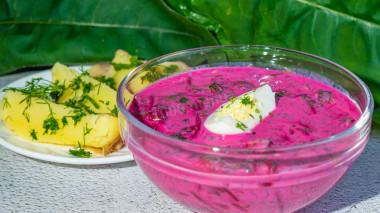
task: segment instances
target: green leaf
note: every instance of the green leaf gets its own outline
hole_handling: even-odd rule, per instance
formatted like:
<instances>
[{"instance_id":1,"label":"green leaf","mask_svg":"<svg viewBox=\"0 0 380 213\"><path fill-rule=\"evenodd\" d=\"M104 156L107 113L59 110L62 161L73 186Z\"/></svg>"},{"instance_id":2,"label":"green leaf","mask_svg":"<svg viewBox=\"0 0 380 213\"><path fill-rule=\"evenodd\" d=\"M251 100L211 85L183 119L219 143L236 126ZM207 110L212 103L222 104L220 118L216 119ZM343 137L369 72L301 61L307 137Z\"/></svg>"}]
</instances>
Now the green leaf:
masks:
<instances>
[{"instance_id":1,"label":"green leaf","mask_svg":"<svg viewBox=\"0 0 380 213\"><path fill-rule=\"evenodd\" d=\"M270 1L248 0L228 0L224 1L214 0L167 0L168 4L175 10L189 19L212 32L221 44L251 44L275 46L303 51L323 57L343 66L350 70L364 80L371 90L377 105L380 106L380 17L379 13L380 1L336 0L288 0Z\"/></svg>"},{"instance_id":2,"label":"green leaf","mask_svg":"<svg viewBox=\"0 0 380 213\"><path fill-rule=\"evenodd\" d=\"M83 1L69 0L65 1L43 0L25 1L9 0L0 2L0 74L4 74L19 68L34 66L51 65L58 61L67 64L79 64L111 60L116 49L124 49L133 55L137 54L144 59L150 59L174 51L201 46L218 44L210 32L195 24L171 10L163 1L151 0L115 0L111 2L106 0L87 0Z\"/></svg>"}]
</instances>

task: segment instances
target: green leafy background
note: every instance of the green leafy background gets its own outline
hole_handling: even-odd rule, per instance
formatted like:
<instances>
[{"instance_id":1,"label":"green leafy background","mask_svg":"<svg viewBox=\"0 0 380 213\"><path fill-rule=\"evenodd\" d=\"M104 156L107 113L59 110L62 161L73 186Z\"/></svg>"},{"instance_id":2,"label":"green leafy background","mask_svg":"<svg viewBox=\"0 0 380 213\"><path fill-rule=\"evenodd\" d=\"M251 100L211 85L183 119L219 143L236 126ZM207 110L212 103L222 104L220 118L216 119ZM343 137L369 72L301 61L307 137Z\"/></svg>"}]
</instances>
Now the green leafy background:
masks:
<instances>
[{"instance_id":1,"label":"green leafy background","mask_svg":"<svg viewBox=\"0 0 380 213\"><path fill-rule=\"evenodd\" d=\"M149 59L170 52L194 47L224 44L257 44L275 46L299 50L326 58L344 66L355 73L367 83L373 93L377 106L380 106L380 9L380 1L374 0L266 0L160 0L64 0L60 1L46 0L23 1L19 0L2 0L0 4L0 74L5 74L23 67L50 65L57 61L68 64L89 63L110 60L117 49L124 49L133 54L138 54L140 58ZM380 122L380 109L375 109L374 121Z\"/></svg>"}]
</instances>

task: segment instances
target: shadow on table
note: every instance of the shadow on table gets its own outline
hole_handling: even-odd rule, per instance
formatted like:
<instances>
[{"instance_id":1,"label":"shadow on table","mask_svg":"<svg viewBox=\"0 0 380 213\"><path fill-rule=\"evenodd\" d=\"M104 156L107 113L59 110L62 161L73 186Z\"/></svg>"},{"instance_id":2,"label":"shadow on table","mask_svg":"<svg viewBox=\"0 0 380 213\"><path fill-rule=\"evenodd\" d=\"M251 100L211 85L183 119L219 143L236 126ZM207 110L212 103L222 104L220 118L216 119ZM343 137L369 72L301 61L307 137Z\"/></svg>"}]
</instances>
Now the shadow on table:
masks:
<instances>
[{"instance_id":1,"label":"shadow on table","mask_svg":"<svg viewBox=\"0 0 380 213\"><path fill-rule=\"evenodd\" d=\"M342 180L328 193L315 203L297 212L298 213L312 213L333 212L344 208L351 205L350 210L356 208L355 204L367 200L380 194L380 145L380 127L375 127L371 133L371 137L365 149L360 157L356 160L354 164Z\"/></svg>"}]
</instances>

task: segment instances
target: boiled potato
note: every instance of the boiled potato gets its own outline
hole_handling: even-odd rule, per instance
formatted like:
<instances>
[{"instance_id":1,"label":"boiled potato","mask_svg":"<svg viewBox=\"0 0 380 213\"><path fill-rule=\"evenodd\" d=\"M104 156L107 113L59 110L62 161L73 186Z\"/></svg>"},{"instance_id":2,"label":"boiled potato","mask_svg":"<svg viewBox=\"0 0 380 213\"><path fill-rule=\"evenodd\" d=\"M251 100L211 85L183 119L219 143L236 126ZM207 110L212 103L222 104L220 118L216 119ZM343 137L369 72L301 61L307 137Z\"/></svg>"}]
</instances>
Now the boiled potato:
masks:
<instances>
[{"instance_id":1,"label":"boiled potato","mask_svg":"<svg viewBox=\"0 0 380 213\"><path fill-rule=\"evenodd\" d=\"M123 145L120 139L118 123L117 117L112 114L86 114L79 110L72 108L46 100L30 96L18 91L8 90L5 93L1 103L0 117L9 129L17 133L20 137L38 142L72 146L93 147L101 150L104 156L111 152L119 150Z\"/></svg>"},{"instance_id":2,"label":"boiled potato","mask_svg":"<svg viewBox=\"0 0 380 213\"><path fill-rule=\"evenodd\" d=\"M105 84L98 81L94 79L87 75L80 74L77 71L57 62L52 69L52 82L58 81L60 85L61 84L65 85L66 89L63 94L58 100L57 102L63 104L74 107L84 108L88 113L114 113L117 117L116 91Z\"/></svg>"}]
</instances>

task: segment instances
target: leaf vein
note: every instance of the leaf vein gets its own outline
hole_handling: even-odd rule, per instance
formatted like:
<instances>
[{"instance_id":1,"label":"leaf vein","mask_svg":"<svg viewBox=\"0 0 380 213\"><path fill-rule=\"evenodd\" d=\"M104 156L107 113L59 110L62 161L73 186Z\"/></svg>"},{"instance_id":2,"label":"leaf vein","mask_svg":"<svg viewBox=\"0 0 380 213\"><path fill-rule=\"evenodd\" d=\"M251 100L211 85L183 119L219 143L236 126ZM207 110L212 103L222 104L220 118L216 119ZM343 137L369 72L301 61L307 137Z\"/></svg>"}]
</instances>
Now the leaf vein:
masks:
<instances>
[{"instance_id":1,"label":"leaf vein","mask_svg":"<svg viewBox=\"0 0 380 213\"><path fill-rule=\"evenodd\" d=\"M20 20L10 20L6 21L0 21L0 25L16 25L27 24L48 25L61 25L74 26L95 27L113 28L130 29L143 30L147 30L156 31L162 33L167 33L181 35L185 36L192 37L199 39L198 37L192 34L184 32L173 30L154 27L144 26L125 25L117 24L110 24L96 23L74 22L58 22L50 21Z\"/></svg>"},{"instance_id":2,"label":"leaf vein","mask_svg":"<svg viewBox=\"0 0 380 213\"><path fill-rule=\"evenodd\" d=\"M356 17L352 15L340 12L324 6L309 2L305 0L294 0L302 4L304 4L317 8L328 11L353 20L355 21L359 21L364 23L365 24L372 25L378 28L380 28L380 25L376 23L371 22L367 20Z\"/></svg>"}]
</instances>

